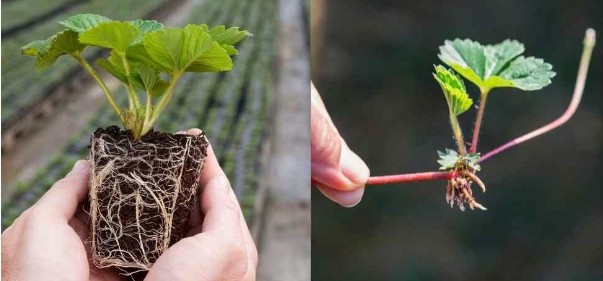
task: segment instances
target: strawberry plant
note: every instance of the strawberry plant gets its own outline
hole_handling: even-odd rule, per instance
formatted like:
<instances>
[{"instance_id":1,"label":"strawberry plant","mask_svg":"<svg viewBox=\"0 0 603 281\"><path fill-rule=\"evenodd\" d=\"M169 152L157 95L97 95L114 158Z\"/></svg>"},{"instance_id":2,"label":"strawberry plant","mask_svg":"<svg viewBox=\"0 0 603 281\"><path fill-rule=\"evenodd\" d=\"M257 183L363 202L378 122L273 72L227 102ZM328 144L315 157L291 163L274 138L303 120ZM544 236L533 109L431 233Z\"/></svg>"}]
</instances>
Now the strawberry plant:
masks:
<instances>
[{"instance_id":1,"label":"strawberry plant","mask_svg":"<svg viewBox=\"0 0 603 281\"><path fill-rule=\"evenodd\" d=\"M206 25L190 25L177 29L173 28L167 29L160 23L152 20L115 21L99 15L89 14L77 14L59 23L67 28L44 40L36 40L22 47L22 54L35 57L37 69L42 70L50 66L60 57L66 55L72 57L91 75L101 88L111 106L119 117L125 129L129 130L137 139L149 132L171 98L177 83L185 72L217 72L230 70L233 66L231 56L238 53L233 45L251 34L236 27L226 29L223 25L210 28ZM126 89L128 101L128 107L121 107L116 103L113 95L101 77L81 54L89 47L101 47L111 52L108 57L95 61L98 66L120 81ZM145 100L141 101L139 92L144 93Z\"/></svg>"},{"instance_id":2,"label":"strawberry plant","mask_svg":"<svg viewBox=\"0 0 603 281\"><path fill-rule=\"evenodd\" d=\"M439 59L450 68L439 65L435 66L434 78L441 88L448 106L449 118L457 150L447 149L438 152L440 168L441 172L430 172L370 177L367 184L380 184L435 180L448 180L446 200L452 208L455 204L464 212L466 203L470 208L487 209L474 199L471 186L474 182L485 192L486 186L477 175L481 168L480 163L509 148L545 133L567 122L575 112L581 100L591 55L595 42L595 33L593 29L588 29L584 41L584 47L579 67L577 80L572 99L568 108L561 117L542 127L515 139L483 155L478 152L479 134L488 96L495 88L515 88L525 91L539 90L549 85L555 74L552 70L552 65L539 58L522 56L525 49L523 44L514 40L507 40L494 45L483 45L470 39L447 41L439 48ZM457 116L469 110L474 103L467 92L463 78L476 86L480 92L478 110L469 149L467 146Z\"/></svg>"},{"instance_id":3,"label":"strawberry plant","mask_svg":"<svg viewBox=\"0 0 603 281\"><path fill-rule=\"evenodd\" d=\"M187 72L219 72L232 70L233 64L231 56L238 54L235 44L251 34L236 27L197 25L189 24L181 28L166 28L159 22L152 20L117 21L96 14L77 14L59 23L65 28L46 40L36 40L22 47L22 54L34 57L37 69L43 70L51 66L62 57L70 57L78 63L92 76L121 122L123 131L116 126L98 129L92 134L89 156L92 163L90 181L91 249L93 261L99 267L115 266L136 271L149 269L157 258L169 247L184 237L189 229L188 221L191 209L199 199L197 181L207 153L208 144L204 133L197 135L173 134L154 131L153 127L173 96L178 83ZM96 66L121 82L124 88L127 104L121 105L100 74L85 58L83 54L88 48L99 48L107 50L107 56L96 61Z\"/></svg>"}]
</instances>

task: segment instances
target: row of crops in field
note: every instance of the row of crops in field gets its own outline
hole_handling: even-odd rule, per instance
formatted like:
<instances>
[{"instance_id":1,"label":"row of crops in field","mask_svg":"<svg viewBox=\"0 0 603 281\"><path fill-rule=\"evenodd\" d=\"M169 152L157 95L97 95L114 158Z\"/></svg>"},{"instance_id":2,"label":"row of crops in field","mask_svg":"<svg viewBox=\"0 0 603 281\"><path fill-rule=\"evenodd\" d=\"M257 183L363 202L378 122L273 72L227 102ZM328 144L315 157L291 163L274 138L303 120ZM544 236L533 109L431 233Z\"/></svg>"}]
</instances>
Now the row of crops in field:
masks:
<instances>
[{"instance_id":1,"label":"row of crops in field","mask_svg":"<svg viewBox=\"0 0 603 281\"><path fill-rule=\"evenodd\" d=\"M31 41L48 37L60 29L58 21L64 19L73 14L91 12L106 15L116 19L131 19L145 16L166 4L168 0L127 1L123 0L105 0L101 1L88 1L77 4L72 4L73 8L67 9L23 31L8 37L3 36L2 41L2 105L1 116L3 129L14 120L27 113L28 107L44 97L52 88L73 76L78 70L77 63L67 58L62 58L49 70L40 73L35 71L33 59L20 56L20 47ZM65 1L20 0L2 5L2 23L3 27L9 23L19 24L20 20L27 22L27 19L20 19L18 12L10 13L4 11L28 9L22 5L29 5L31 10L25 17L33 18L47 10L55 8L52 3ZM99 53L92 50L84 54L89 58L93 57Z\"/></svg>"},{"instance_id":2,"label":"row of crops in field","mask_svg":"<svg viewBox=\"0 0 603 281\"><path fill-rule=\"evenodd\" d=\"M251 31L255 35L241 43L239 47L239 55L234 57L235 65L232 71L219 74L190 74L183 79L156 128L162 131L175 131L191 128L200 128L205 131L221 164L228 176L242 205L247 221L253 220L253 209L258 182L261 148L264 135L271 92L270 85L270 71L273 52L273 38L275 31L275 2L268 0L239 1L235 0L211 0L195 7L188 22L206 22L211 25L220 24L240 26ZM102 127L119 123L107 104L103 104L89 121L44 168L40 169L31 180L16 184L11 197L2 203L2 227L6 228L21 213L30 206L57 180L66 174L76 160L85 158L88 148L90 134L98 127ZM125 92L118 93L121 102L125 102Z\"/></svg>"},{"instance_id":3,"label":"row of crops in field","mask_svg":"<svg viewBox=\"0 0 603 281\"><path fill-rule=\"evenodd\" d=\"M61 12L62 8L66 10L72 9L79 4L88 1L86 0L79 0L75 3L74 0L59 0L55 1L39 0L20 0L18 1L3 3L2 12L1 10L2 20L2 32L4 37L8 30L13 30L19 26L30 25L46 15L51 15L55 12Z\"/></svg>"}]
</instances>

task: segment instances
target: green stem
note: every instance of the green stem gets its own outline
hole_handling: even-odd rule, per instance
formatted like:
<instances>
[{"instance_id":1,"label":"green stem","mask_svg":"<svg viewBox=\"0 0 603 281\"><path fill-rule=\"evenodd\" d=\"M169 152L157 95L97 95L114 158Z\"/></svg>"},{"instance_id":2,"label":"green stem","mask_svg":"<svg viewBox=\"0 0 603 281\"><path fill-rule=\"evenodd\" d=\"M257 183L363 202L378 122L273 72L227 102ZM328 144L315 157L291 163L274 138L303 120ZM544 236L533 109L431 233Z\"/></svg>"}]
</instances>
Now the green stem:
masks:
<instances>
[{"instance_id":1,"label":"green stem","mask_svg":"<svg viewBox=\"0 0 603 281\"><path fill-rule=\"evenodd\" d=\"M152 127L152 126L167 104L171 98L174 92L175 86L180 78L184 72L177 72L172 75L170 84L160 99L157 105L153 111L150 119L148 123L147 122L147 127L143 129L142 135L146 134Z\"/></svg>"},{"instance_id":2,"label":"green stem","mask_svg":"<svg viewBox=\"0 0 603 281\"><path fill-rule=\"evenodd\" d=\"M456 117L457 116L452 113L450 113L450 121L454 136L456 140L460 155L465 155L466 153L466 148L464 142L461 128Z\"/></svg>"},{"instance_id":3,"label":"green stem","mask_svg":"<svg viewBox=\"0 0 603 281\"><path fill-rule=\"evenodd\" d=\"M72 55L94 79L100 87L111 106L118 116L124 127L126 123L123 115L120 109L117 105L111 93L106 85L95 70L91 67L83 57L78 53Z\"/></svg>"},{"instance_id":4,"label":"green stem","mask_svg":"<svg viewBox=\"0 0 603 281\"><path fill-rule=\"evenodd\" d=\"M144 120L141 132L141 135L146 134L152 127L151 123L149 125L151 112L152 102L152 96L150 92L148 90L146 100L146 104Z\"/></svg>"},{"instance_id":5,"label":"green stem","mask_svg":"<svg viewBox=\"0 0 603 281\"><path fill-rule=\"evenodd\" d=\"M128 83L127 84L126 88L127 88L128 97L130 104L130 109L131 111L135 111L135 114L138 118L137 114L138 110L140 107L140 102L135 90L130 80L130 68L126 58L125 52L124 54L119 53L121 54L119 54L122 60L126 74Z\"/></svg>"},{"instance_id":6,"label":"green stem","mask_svg":"<svg viewBox=\"0 0 603 281\"><path fill-rule=\"evenodd\" d=\"M484 114L486 104L489 91L489 89L485 89L487 90L481 90L481 94L479 107L478 112L476 119L474 128L473 133L472 143L469 152L472 153L476 152L478 143L479 135L481 124Z\"/></svg>"}]
</instances>

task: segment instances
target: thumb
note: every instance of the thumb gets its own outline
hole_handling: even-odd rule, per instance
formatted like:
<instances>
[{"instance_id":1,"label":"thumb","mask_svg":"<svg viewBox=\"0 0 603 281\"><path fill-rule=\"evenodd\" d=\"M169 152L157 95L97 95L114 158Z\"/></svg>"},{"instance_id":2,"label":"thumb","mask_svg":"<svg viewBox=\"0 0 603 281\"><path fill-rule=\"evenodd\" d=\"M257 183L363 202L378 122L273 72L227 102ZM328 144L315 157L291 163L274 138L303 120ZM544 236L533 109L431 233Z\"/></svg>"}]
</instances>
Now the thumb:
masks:
<instances>
[{"instance_id":1,"label":"thumb","mask_svg":"<svg viewBox=\"0 0 603 281\"><path fill-rule=\"evenodd\" d=\"M72 170L62 179L56 182L43 196L36 204L37 208L46 214L50 214L67 221L71 219L77 210L79 204L85 200L88 194L88 180L90 169L90 163L85 160L78 160L75 164Z\"/></svg>"},{"instance_id":2,"label":"thumb","mask_svg":"<svg viewBox=\"0 0 603 281\"><path fill-rule=\"evenodd\" d=\"M311 95L311 138L312 180L316 183L318 187L327 197L340 204L346 206L352 206L357 204L361 200L363 192L364 186L369 176L369 169L361 158L350 149L340 135L333 123L316 89L312 84Z\"/></svg>"}]
</instances>

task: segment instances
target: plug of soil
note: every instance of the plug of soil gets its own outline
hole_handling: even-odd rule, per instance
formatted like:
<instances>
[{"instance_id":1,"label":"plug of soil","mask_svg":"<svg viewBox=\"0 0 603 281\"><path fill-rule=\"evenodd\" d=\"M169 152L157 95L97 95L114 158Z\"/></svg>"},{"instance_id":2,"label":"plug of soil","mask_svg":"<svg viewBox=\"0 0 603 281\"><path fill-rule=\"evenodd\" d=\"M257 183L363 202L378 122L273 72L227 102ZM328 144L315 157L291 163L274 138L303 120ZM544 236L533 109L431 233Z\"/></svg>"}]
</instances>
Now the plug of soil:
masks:
<instances>
[{"instance_id":1,"label":"plug of soil","mask_svg":"<svg viewBox=\"0 0 603 281\"><path fill-rule=\"evenodd\" d=\"M116 126L97 129L91 138L91 148L89 157L93 164L90 181L91 227L92 239L91 243L93 263L100 268L114 266L131 271L148 270L161 254L169 247L184 237L189 230L189 217L192 209L198 201L198 178L207 154L208 143L204 133L199 135L173 134L151 131L136 141L129 132L121 130Z\"/></svg>"}]
</instances>

